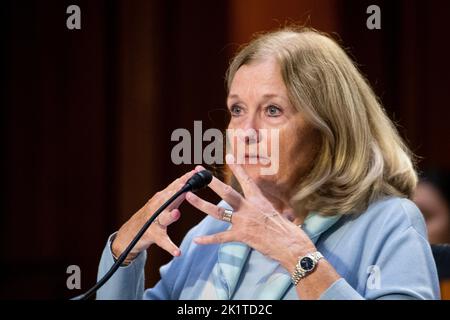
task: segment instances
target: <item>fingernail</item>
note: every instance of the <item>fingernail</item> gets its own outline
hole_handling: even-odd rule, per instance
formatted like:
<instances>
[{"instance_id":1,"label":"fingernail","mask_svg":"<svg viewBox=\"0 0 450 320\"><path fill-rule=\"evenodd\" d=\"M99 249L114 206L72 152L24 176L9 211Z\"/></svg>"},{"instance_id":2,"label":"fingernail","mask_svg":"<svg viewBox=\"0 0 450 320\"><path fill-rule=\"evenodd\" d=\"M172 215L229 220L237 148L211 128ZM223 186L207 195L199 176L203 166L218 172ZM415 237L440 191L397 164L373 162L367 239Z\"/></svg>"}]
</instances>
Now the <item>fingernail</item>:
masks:
<instances>
[{"instance_id":1,"label":"fingernail","mask_svg":"<svg viewBox=\"0 0 450 320\"><path fill-rule=\"evenodd\" d=\"M231 154L227 154L225 158L227 164L233 164L234 162L234 156Z\"/></svg>"},{"instance_id":2,"label":"fingernail","mask_svg":"<svg viewBox=\"0 0 450 320\"><path fill-rule=\"evenodd\" d=\"M175 209L172 211L172 217L176 219L177 218L181 215L180 214L179 210Z\"/></svg>"},{"instance_id":3,"label":"fingernail","mask_svg":"<svg viewBox=\"0 0 450 320\"><path fill-rule=\"evenodd\" d=\"M180 255L180 251L178 250L174 250L173 253L174 256L179 256Z\"/></svg>"}]
</instances>

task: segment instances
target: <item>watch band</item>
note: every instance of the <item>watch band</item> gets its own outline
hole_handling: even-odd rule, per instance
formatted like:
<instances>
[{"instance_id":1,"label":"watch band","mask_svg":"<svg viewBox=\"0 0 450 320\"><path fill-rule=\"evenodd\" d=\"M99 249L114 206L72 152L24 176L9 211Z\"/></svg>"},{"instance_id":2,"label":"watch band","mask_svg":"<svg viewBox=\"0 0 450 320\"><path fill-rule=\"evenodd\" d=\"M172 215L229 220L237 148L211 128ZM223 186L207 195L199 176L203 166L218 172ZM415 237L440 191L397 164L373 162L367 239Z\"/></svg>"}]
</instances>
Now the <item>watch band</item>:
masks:
<instances>
[{"instance_id":1,"label":"watch band","mask_svg":"<svg viewBox=\"0 0 450 320\"><path fill-rule=\"evenodd\" d=\"M318 261L323 258L323 255L318 251L311 253L304 256L299 257L298 261L295 267L295 269L291 276L293 283L296 287L300 280L313 271L316 267ZM302 263L308 262L312 263L312 267L311 265L310 268L305 269L302 265Z\"/></svg>"}]
</instances>

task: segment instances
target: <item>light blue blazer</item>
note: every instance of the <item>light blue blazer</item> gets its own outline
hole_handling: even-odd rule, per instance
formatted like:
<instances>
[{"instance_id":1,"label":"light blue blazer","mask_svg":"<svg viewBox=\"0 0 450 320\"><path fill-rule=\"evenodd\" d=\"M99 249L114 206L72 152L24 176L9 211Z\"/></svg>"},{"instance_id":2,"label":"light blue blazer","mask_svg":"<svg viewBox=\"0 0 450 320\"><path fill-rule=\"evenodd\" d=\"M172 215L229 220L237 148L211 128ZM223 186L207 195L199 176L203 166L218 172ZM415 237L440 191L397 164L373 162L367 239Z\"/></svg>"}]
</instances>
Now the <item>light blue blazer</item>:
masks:
<instances>
[{"instance_id":1,"label":"light blue blazer","mask_svg":"<svg viewBox=\"0 0 450 320\"><path fill-rule=\"evenodd\" d=\"M338 215L331 217L324 217L314 212L310 213L302 226L317 248L332 265L341 277L335 282L321 295L320 299L440 299L439 283L435 264L427 237L423 216L412 201L396 197L388 197L371 204L364 214L357 215ZM152 288L144 290L144 268L146 261L146 252L141 253L129 266L120 267L116 274L97 292L97 299L232 299L236 289L245 290L245 286L238 286L242 280L241 273L249 255L250 247L238 242L209 245L198 245L193 242L194 237L222 232L231 226L227 223L208 216L188 232L181 244L182 255L173 259L167 264L160 268L161 280ZM256 297L250 295L247 299L299 299L288 272L284 269L279 272L274 272L260 288ZM109 239L101 258L98 274L98 279L104 275L114 262L111 252ZM221 206L228 207L227 203L221 202ZM240 292L239 296L245 296L245 292Z\"/></svg>"}]
</instances>

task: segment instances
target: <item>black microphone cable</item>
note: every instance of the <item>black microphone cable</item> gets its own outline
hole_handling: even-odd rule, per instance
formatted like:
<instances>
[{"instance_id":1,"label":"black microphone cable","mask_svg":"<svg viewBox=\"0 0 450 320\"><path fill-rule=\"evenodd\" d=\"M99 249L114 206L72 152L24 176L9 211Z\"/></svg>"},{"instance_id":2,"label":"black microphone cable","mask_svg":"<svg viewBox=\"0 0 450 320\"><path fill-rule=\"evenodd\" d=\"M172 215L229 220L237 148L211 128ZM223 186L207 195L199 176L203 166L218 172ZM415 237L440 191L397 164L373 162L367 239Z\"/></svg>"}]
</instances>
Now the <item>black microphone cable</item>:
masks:
<instances>
[{"instance_id":1,"label":"black microphone cable","mask_svg":"<svg viewBox=\"0 0 450 320\"><path fill-rule=\"evenodd\" d=\"M87 300L109 280L125 260L128 255L149 227L158 216L162 212L174 201L181 195L186 192L190 191L194 192L208 185L212 180L212 175L207 169L202 171L198 172L192 177L188 181L185 185L162 205L147 221L142 227L127 247L118 258L117 260L105 275L91 288L85 293L71 299L72 300Z\"/></svg>"}]
</instances>

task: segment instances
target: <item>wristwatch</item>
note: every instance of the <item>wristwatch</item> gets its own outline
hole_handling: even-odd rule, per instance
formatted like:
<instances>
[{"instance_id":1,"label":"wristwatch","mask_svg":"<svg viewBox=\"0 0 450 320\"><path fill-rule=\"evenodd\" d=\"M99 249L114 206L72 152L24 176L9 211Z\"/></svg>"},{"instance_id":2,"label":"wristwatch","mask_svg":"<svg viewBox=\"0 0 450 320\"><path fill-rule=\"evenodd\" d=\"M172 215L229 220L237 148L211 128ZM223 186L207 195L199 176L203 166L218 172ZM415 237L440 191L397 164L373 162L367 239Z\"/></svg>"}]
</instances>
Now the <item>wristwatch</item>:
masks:
<instances>
[{"instance_id":1,"label":"wristwatch","mask_svg":"<svg viewBox=\"0 0 450 320\"><path fill-rule=\"evenodd\" d=\"M299 257L294 271L291 276L293 284L296 286L300 280L310 273L315 269L317 264L319 260L323 258L323 255L319 252L318 251Z\"/></svg>"}]
</instances>

